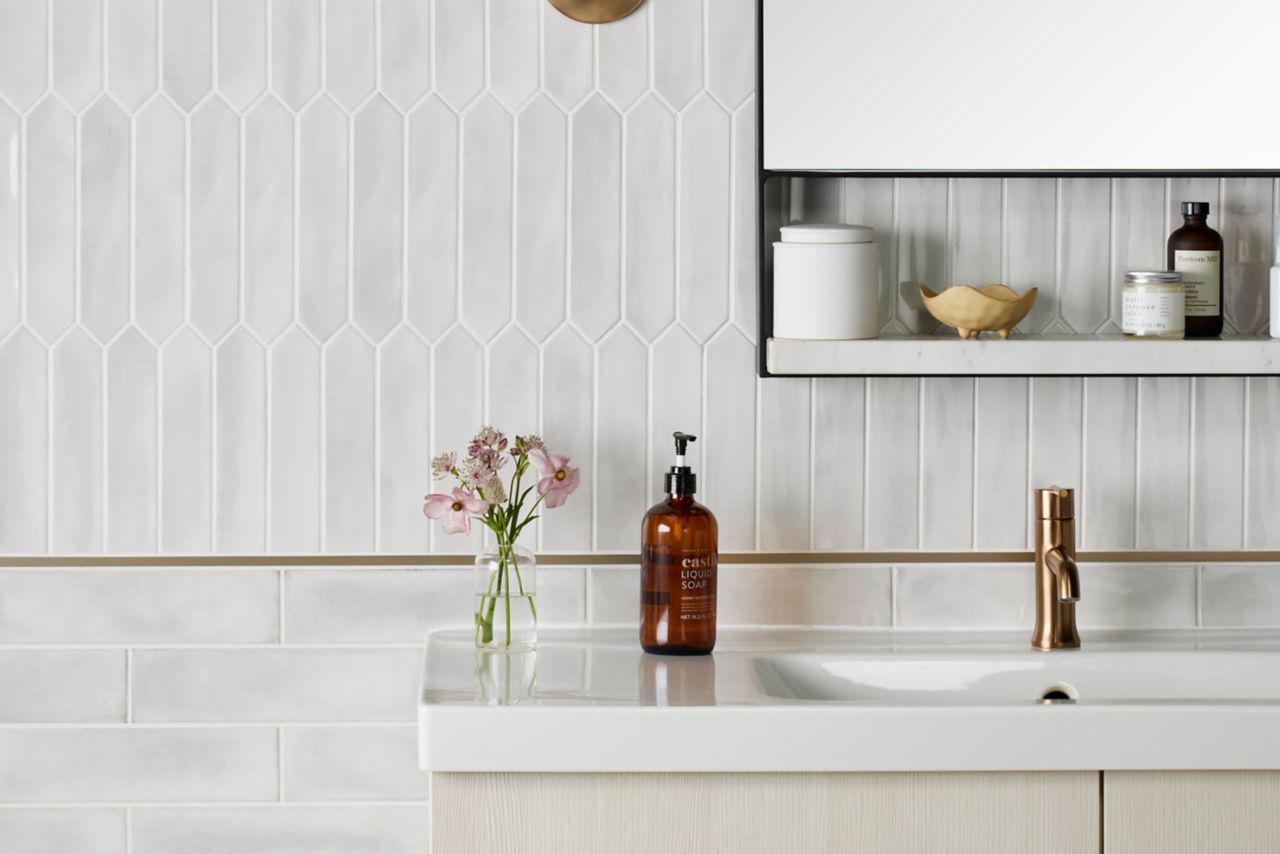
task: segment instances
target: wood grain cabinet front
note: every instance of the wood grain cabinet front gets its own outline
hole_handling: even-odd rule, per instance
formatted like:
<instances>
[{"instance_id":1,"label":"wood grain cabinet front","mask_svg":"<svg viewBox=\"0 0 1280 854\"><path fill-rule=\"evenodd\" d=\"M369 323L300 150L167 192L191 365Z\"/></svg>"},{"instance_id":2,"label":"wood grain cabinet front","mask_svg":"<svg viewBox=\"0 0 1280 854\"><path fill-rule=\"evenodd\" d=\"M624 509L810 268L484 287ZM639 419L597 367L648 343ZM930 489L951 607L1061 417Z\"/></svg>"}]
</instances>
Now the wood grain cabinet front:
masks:
<instances>
[{"instance_id":1,"label":"wood grain cabinet front","mask_svg":"<svg viewBox=\"0 0 1280 854\"><path fill-rule=\"evenodd\" d=\"M996 773L487 774L441 773L432 774L432 850L438 854L457 852L529 854L576 852L694 852L710 854L776 854L780 852L867 852L877 854L1096 854L1100 849L1100 786L1097 772Z\"/></svg>"},{"instance_id":2,"label":"wood grain cabinet front","mask_svg":"<svg viewBox=\"0 0 1280 854\"><path fill-rule=\"evenodd\" d=\"M1104 776L1104 851L1108 854L1215 854L1274 854L1280 850L1280 771L1135 771L1131 772L1107 772Z\"/></svg>"}]
</instances>

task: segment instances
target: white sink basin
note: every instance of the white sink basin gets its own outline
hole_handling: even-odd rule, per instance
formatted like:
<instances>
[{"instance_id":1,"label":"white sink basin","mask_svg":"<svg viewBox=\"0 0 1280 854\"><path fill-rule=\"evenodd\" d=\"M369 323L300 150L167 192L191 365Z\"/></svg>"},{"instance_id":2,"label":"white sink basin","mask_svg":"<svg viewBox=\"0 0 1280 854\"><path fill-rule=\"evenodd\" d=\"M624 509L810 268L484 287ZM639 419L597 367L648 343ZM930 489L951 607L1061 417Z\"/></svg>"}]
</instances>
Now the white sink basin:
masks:
<instances>
[{"instance_id":1,"label":"white sink basin","mask_svg":"<svg viewBox=\"0 0 1280 854\"><path fill-rule=\"evenodd\" d=\"M762 656L752 663L763 692L779 699L902 705L1028 704L1049 700L1084 703L1217 702L1280 702L1280 655L1274 652L1202 650L1123 651L1086 649L1068 651L1011 653L870 653L841 655L808 653Z\"/></svg>"},{"instance_id":2,"label":"white sink basin","mask_svg":"<svg viewBox=\"0 0 1280 854\"><path fill-rule=\"evenodd\" d=\"M1217 630L1084 633L1082 649L1046 652L1030 649L1028 633L933 633L775 629L723 629L714 656L682 658L644 655L633 627L542 631L536 654L478 657L470 630L434 632L428 643L419 711L421 768L437 772L735 772L1280 769L1280 632ZM1052 690L1067 699L1040 702Z\"/></svg>"}]
</instances>

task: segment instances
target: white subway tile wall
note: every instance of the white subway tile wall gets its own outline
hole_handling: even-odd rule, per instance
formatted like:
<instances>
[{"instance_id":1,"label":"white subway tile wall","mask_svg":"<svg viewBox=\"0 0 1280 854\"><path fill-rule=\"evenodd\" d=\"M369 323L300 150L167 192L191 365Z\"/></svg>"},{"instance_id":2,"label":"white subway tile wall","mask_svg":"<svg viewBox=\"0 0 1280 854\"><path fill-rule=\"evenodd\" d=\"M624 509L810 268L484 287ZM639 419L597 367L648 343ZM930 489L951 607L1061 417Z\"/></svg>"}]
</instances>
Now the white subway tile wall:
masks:
<instances>
[{"instance_id":1,"label":"white subway tile wall","mask_svg":"<svg viewBox=\"0 0 1280 854\"><path fill-rule=\"evenodd\" d=\"M14 0L6 10L0 84L0 395L16 404L0 428L0 551L17 554L470 552L475 542L431 532L418 511L432 454L458 446L481 421L544 434L585 468L582 491L537 534L543 551L634 550L639 516L658 491L673 428L704 433L692 456L732 549L1025 548L1026 488L1051 479L1079 487L1085 548L1280 548L1272 505L1275 463L1270 440L1280 379L1098 380L759 381L755 376L754 7L752 0L654 0L620 24L594 28L571 22L537 0L332 2L317 0ZM935 328L921 312L914 285L989 280L1042 288L1030 330L1111 331L1120 273L1158 263L1180 199L1207 198L1228 241L1229 327L1259 332L1276 189L1271 179L920 179L798 181L784 200L788 215L865 222L880 230L886 330Z\"/></svg>"},{"instance_id":2,"label":"white subway tile wall","mask_svg":"<svg viewBox=\"0 0 1280 854\"><path fill-rule=\"evenodd\" d=\"M1278 548L1280 379L760 380L756 378L754 0L652 0L617 25L579 26L535 0L9 0L0 25L0 400L0 553L156 555L473 552L478 541L432 531L419 513L431 455L461 445L481 422L542 433L584 467L584 487L537 535L543 551L636 551L640 515L658 493L675 428L701 434L691 453L728 550L1026 549L1028 488L1054 480L1080 488L1082 548ZM445 569L0 569L0 838L13 854L426 851L427 785L413 764L413 702L425 631L468 619L470 571ZM1042 288L1030 330L1110 330L1121 271L1159 264L1178 200L1208 198L1228 239L1228 325L1258 332L1277 186L1268 179L863 179L769 188L767 214L873 224L882 246L882 321L887 330L932 329L914 285L987 280ZM724 567L724 623L1029 628L1031 572L1027 566ZM1083 626L1280 625L1275 566L1085 567ZM636 567L543 567L541 608L546 623L635 623Z\"/></svg>"},{"instance_id":3,"label":"white subway tile wall","mask_svg":"<svg viewBox=\"0 0 1280 854\"><path fill-rule=\"evenodd\" d=\"M17 852L210 850L245 854L292 849L316 851L348 834L367 850L420 851L427 817L428 779L416 766L415 702L425 636L432 628L468 625L472 569L456 567L0 570L0 602L16 605L0 614L0 625L15 624L0 643L0 838ZM907 564L895 565L723 565L720 578L721 625L1003 629L1029 634L1033 617L1033 575L1029 564ZM1280 626L1280 565L1083 565L1079 620L1084 629ZM638 566L541 567L539 613L547 625L637 625ZM538 672L540 686L567 689L579 673ZM192 588L193 596L174 595L179 581ZM102 603L102 619L92 620L92 603ZM244 622L224 618L237 610L249 615Z\"/></svg>"}]
</instances>

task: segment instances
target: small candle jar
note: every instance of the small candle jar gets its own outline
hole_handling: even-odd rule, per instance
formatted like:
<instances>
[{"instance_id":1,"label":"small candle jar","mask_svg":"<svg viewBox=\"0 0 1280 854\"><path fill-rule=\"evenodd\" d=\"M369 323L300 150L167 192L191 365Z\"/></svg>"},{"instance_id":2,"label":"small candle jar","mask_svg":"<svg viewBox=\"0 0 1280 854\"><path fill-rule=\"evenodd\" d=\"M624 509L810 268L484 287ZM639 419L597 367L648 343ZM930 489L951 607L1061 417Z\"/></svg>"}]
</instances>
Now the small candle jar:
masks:
<instances>
[{"instance_id":1,"label":"small candle jar","mask_svg":"<svg viewBox=\"0 0 1280 854\"><path fill-rule=\"evenodd\" d=\"M1132 271L1125 274L1122 292L1122 331L1126 337L1181 339L1185 334L1185 290L1182 273L1162 271Z\"/></svg>"}]
</instances>

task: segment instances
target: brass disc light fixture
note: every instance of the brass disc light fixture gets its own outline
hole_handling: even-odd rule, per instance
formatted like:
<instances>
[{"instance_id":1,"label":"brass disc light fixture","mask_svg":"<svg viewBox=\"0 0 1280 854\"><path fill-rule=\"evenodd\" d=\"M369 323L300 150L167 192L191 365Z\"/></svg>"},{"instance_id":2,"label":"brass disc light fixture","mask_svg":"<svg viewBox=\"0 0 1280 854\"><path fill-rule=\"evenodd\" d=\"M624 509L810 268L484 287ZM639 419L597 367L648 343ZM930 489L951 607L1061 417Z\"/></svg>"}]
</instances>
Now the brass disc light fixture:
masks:
<instances>
[{"instance_id":1,"label":"brass disc light fixture","mask_svg":"<svg viewBox=\"0 0 1280 854\"><path fill-rule=\"evenodd\" d=\"M641 6L644 0L549 0L552 6L567 17L580 22L591 24L609 23L625 17Z\"/></svg>"}]
</instances>

